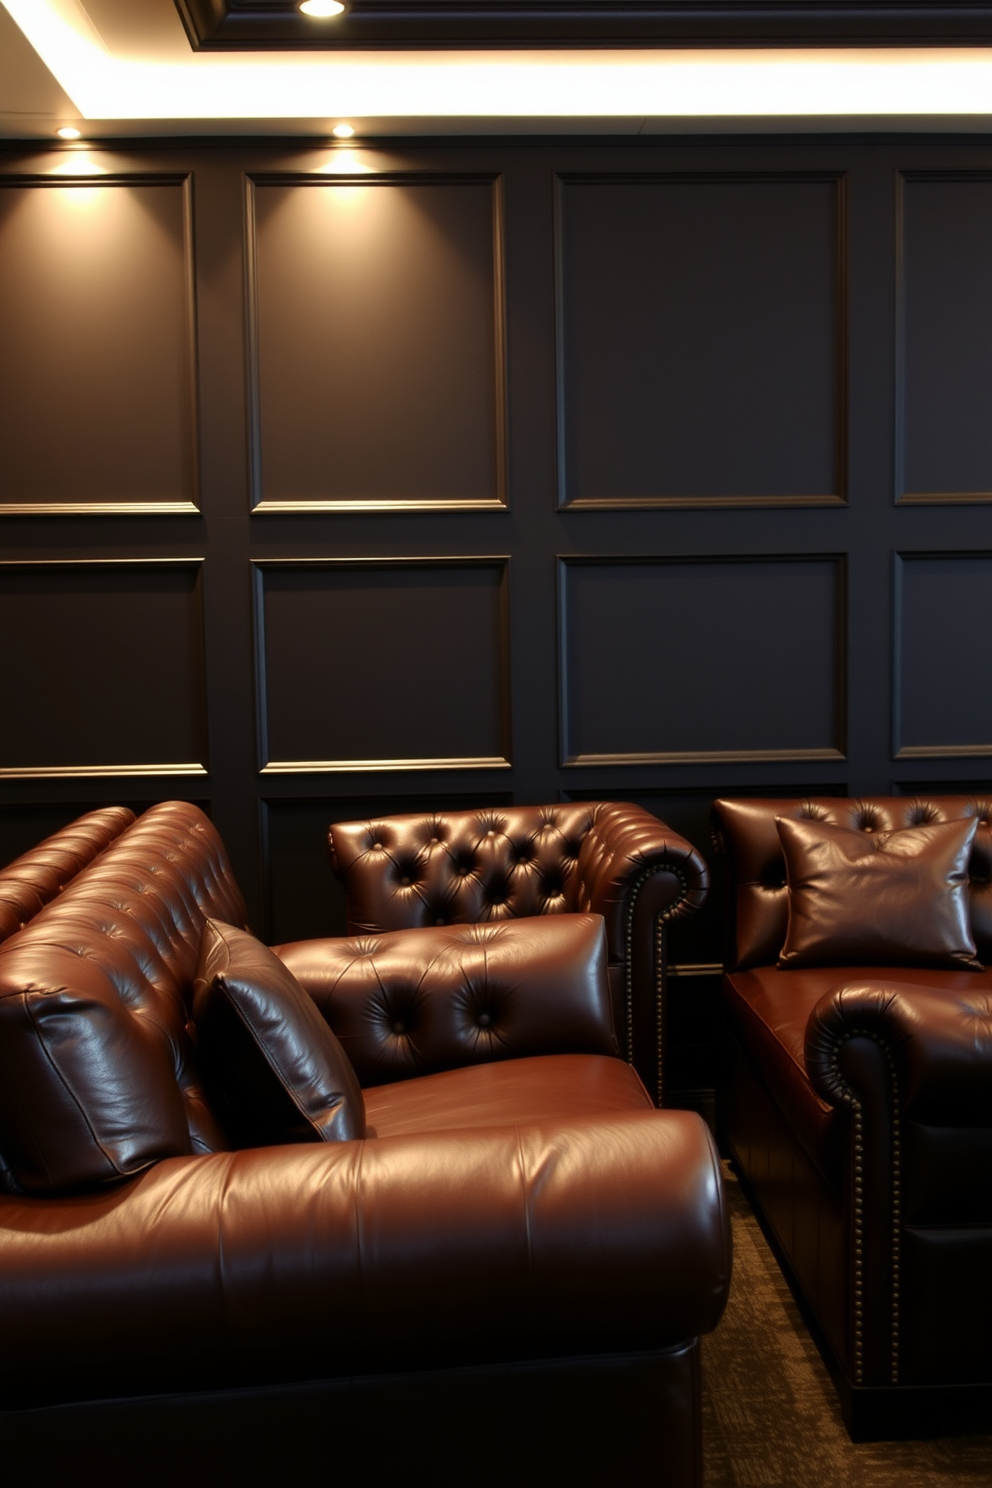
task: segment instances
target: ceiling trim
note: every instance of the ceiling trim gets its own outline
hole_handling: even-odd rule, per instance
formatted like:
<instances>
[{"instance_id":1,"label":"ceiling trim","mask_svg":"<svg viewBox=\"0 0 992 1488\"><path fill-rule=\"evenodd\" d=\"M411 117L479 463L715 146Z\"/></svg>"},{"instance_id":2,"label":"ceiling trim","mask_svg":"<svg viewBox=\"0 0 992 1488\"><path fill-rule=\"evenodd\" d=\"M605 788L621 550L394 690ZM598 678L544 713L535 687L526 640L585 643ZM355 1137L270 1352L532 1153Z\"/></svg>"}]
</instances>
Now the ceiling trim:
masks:
<instances>
[{"instance_id":1,"label":"ceiling trim","mask_svg":"<svg viewBox=\"0 0 992 1488\"><path fill-rule=\"evenodd\" d=\"M194 50L254 51L265 50L340 50L408 47L459 48L651 46L676 47L899 45L992 45L992 5L974 0L953 4L921 0L877 4L856 0L766 0L759 4L738 0L353 0L346 15L317 22L299 13L296 0L174 0Z\"/></svg>"}]
</instances>

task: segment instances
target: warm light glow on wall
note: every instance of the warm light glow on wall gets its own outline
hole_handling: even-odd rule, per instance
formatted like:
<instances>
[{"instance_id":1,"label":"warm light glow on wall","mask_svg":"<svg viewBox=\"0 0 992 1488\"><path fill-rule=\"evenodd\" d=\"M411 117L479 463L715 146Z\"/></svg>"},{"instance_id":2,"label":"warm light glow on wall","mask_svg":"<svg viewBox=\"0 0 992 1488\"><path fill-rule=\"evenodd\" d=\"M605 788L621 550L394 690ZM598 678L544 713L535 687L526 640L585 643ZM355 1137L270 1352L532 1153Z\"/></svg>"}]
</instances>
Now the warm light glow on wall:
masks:
<instances>
[{"instance_id":1,"label":"warm light glow on wall","mask_svg":"<svg viewBox=\"0 0 992 1488\"><path fill-rule=\"evenodd\" d=\"M332 133L336 138L343 139L351 138L355 134L355 130L353 126L347 123L342 122L334 126Z\"/></svg>"},{"instance_id":2,"label":"warm light glow on wall","mask_svg":"<svg viewBox=\"0 0 992 1488\"><path fill-rule=\"evenodd\" d=\"M63 126L56 130L56 134L61 138L65 140L78 140L81 136L81 131L77 128L70 126Z\"/></svg>"},{"instance_id":3,"label":"warm light glow on wall","mask_svg":"<svg viewBox=\"0 0 992 1488\"><path fill-rule=\"evenodd\" d=\"M322 174L345 175L358 175L374 173L374 167L362 159L356 151L337 148L333 152L327 162L318 168L318 172Z\"/></svg>"},{"instance_id":4,"label":"warm light glow on wall","mask_svg":"<svg viewBox=\"0 0 992 1488\"><path fill-rule=\"evenodd\" d=\"M107 174L106 168L87 156L74 153L51 168L48 174L63 176L98 176ZM92 193L85 193L87 201L93 200Z\"/></svg>"},{"instance_id":5,"label":"warm light glow on wall","mask_svg":"<svg viewBox=\"0 0 992 1488\"><path fill-rule=\"evenodd\" d=\"M0 0L86 119L251 119L404 118L579 119L816 118L863 119L992 118L992 49L863 48L701 51L607 50L476 52L458 51L211 53L180 50L173 61L114 55L101 42L77 0Z\"/></svg>"}]
</instances>

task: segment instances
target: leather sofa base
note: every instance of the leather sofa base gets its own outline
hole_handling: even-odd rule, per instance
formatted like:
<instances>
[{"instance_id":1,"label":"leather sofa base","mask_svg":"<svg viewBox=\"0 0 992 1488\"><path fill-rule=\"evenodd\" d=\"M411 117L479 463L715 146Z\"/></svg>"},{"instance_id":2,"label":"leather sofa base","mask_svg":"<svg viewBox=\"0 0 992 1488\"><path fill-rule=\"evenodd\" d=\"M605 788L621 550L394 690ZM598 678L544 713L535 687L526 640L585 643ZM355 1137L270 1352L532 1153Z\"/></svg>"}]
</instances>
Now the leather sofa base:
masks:
<instances>
[{"instance_id":1,"label":"leather sofa base","mask_svg":"<svg viewBox=\"0 0 992 1488\"><path fill-rule=\"evenodd\" d=\"M144 1397L0 1413L5 1485L14 1488L36 1484L40 1462L50 1477L62 1473L81 1488L128 1488L139 1478L144 1488L196 1488L237 1481L431 1482L433 1488L506 1488L545 1488L550 1482L589 1486L648 1477L657 1488L702 1488L699 1343L693 1340L678 1348L660 1352L559 1359L465 1369L348 1378L280 1387ZM480 1305L484 1305L484 1278L480 1278Z\"/></svg>"},{"instance_id":2,"label":"leather sofa base","mask_svg":"<svg viewBox=\"0 0 992 1488\"><path fill-rule=\"evenodd\" d=\"M846 1364L847 1268L837 1260L847 1253L848 1240L839 1197L831 1191L736 1040L727 1033L718 1108L719 1143L732 1160L750 1204L773 1251L836 1390L845 1426L853 1442L927 1438L944 1434L987 1431L992 1409L992 1384L861 1386L853 1384Z\"/></svg>"}]
</instances>

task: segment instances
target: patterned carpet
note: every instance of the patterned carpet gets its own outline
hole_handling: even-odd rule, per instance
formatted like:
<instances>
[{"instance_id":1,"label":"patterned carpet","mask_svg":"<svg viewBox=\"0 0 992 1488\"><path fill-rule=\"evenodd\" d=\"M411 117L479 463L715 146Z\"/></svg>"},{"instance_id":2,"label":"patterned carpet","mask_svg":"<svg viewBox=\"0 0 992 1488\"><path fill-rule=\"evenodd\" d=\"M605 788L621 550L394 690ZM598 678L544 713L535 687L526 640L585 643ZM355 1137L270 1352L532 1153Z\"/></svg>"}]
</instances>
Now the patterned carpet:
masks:
<instances>
[{"instance_id":1,"label":"patterned carpet","mask_svg":"<svg viewBox=\"0 0 992 1488\"><path fill-rule=\"evenodd\" d=\"M725 1167L734 1239L734 1279L727 1310L716 1332L703 1340L705 1488L893 1488L943 1488L947 1485L992 1486L992 1421L989 1435L911 1442L852 1444L847 1436L829 1377L802 1322L788 1288L738 1185Z\"/></svg>"}]
</instances>

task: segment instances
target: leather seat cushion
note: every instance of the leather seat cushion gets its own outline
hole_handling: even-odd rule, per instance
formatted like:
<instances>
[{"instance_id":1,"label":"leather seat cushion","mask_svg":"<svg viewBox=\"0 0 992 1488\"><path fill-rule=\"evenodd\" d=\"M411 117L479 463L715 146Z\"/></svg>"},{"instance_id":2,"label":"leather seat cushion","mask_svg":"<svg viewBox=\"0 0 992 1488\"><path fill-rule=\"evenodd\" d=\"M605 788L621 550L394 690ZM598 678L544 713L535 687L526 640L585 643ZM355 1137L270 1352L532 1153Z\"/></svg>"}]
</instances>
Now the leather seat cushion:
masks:
<instances>
[{"instance_id":1,"label":"leather seat cushion","mask_svg":"<svg viewBox=\"0 0 992 1488\"><path fill-rule=\"evenodd\" d=\"M369 1135L386 1136L520 1124L552 1120L602 1116L623 1112L652 1109L653 1104L633 1068L618 1058L596 1055L550 1055L517 1059L443 1072L363 1090Z\"/></svg>"}]
</instances>

